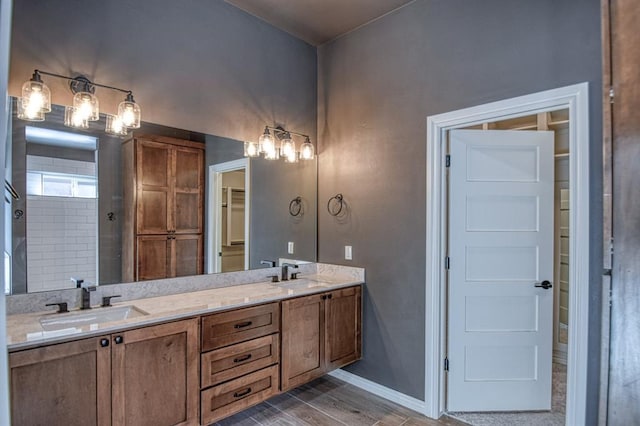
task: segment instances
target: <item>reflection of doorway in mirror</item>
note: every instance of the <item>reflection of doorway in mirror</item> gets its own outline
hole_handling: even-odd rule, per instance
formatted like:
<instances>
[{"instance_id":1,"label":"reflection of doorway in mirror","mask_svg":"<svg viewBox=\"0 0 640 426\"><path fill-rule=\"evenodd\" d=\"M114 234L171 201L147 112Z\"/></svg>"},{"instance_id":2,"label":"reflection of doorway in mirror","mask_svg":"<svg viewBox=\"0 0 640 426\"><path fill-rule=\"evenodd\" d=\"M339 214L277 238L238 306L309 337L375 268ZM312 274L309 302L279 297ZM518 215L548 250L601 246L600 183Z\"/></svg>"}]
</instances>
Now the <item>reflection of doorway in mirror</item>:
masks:
<instances>
[{"instance_id":1,"label":"reflection of doorway in mirror","mask_svg":"<svg viewBox=\"0 0 640 426\"><path fill-rule=\"evenodd\" d=\"M221 253L221 272L231 272L244 270L244 244L245 238L244 227L245 205L245 190L244 185L245 173L244 169L242 170L231 171L222 173L222 202L220 203L221 211L220 217L222 221L221 225L222 241L220 253Z\"/></svg>"},{"instance_id":2,"label":"reflection of doorway in mirror","mask_svg":"<svg viewBox=\"0 0 640 426\"><path fill-rule=\"evenodd\" d=\"M244 159L209 166L210 181L209 190L209 213L207 217L208 239L207 262L208 273L241 271L248 269L249 259L249 176L248 161Z\"/></svg>"},{"instance_id":3,"label":"reflection of doorway in mirror","mask_svg":"<svg viewBox=\"0 0 640 426\"><path fill-rule=\"evenodd\" d=\"M26 161L27 169L27 257L30 265L27 271L27 284L28 292L45 291L75 287L70 278L80 278L88 282L96 282L97 272L96 260L97 224L97 190L96 163L63 158L27 155Z\"/></svg>"}]
</instances>

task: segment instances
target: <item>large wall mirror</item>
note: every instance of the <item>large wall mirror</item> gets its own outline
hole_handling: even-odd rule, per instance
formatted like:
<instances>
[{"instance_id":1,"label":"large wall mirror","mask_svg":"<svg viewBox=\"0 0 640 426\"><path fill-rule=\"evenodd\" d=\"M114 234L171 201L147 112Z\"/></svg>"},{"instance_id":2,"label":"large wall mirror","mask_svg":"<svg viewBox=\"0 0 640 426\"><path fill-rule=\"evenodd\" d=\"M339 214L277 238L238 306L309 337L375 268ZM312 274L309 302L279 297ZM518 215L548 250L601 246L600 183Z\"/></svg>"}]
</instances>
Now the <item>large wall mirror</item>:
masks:
<instances>
[{"instance_id":1,"label":"large wall mirror","mask_svg":"<svg viewBox=\"0 0 640 426\"><path fill-rule=\"evenodd\" d=\"M123 256L129 231L126 222L128 206L126 168L126 143L138 135L184 140L204 149L204 169L202 215L203 225L200 273L228 272L263 267L260 261L284 258L303 261L316 261L317 169L316 160L291 163L244 157L241 141L148 123L123 138L104 133L104 117L83 131L63 126L64 106L55 106L44 122L23 121L16 117L16 101L12 99L11 138L7 142L6 186L5 199L6 236L4 251L6 293L17 294L75 287L72 277L103 285L143 279L127 273ZM188 269L182 272L178 266L176 276L192 274Z\"/></svg>"}]
</instances>

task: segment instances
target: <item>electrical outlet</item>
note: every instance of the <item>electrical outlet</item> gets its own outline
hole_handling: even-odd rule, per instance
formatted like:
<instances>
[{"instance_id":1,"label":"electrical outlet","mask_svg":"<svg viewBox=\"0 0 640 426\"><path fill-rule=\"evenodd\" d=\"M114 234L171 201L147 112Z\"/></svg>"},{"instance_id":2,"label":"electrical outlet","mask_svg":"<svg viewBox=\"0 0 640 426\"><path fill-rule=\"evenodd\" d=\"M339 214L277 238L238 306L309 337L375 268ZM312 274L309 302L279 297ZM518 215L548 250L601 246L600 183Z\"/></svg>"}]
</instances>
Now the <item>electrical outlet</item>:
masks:
<instances>
[{"instance_id":1,"label":"electrical outlet","mask_svg":"<svg viewBox=\"0 0 640 426\"><path fill-rule=\"evenodd\" d=\"M288 242L288 254L294 254L294 242Z\"/></svg>"},{"instance_id":2,"label":"electrical outlet","mask_svg":"<svg viewBox=\"0 0 640 426\"><path fill-rule=\"evenodd\" d=\"M352 246L345 246L345 260L352 260Z\"/></svg>"}]
</instances>

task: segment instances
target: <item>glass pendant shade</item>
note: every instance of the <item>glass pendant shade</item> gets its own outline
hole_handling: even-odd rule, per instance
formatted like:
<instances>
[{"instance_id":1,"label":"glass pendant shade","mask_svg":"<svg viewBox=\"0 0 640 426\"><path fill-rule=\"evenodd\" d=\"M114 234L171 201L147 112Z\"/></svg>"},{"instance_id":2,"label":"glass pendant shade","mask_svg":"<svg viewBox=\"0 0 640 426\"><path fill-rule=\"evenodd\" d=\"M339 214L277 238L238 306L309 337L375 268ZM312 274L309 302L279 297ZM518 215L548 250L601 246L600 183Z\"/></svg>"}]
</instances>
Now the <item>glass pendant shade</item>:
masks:
<instances>
[{"instance_id":1,"label":"glass pendant shade","mask_svg":"<svg viewBox=\"0 0 640 426\"><path fill-rule=\"evenodd\" d=\"M118 115L121 119L123 123L126 127L135 129L140 128L141 114L141 110L138 104L134 100L132 95L128 94L126 99L118 105Z\"/></svg>"},{"instance_id":2,"label":"glass pendant shade","mask_svg":"<svg viewBox=\"0 0 640 426\"><path fill-rule=\"evenodd\" d=\"M20 97L17 101L17 118L28 121L45 121L45 114L42 110L30 109L25 109L24 105L27 103Z\"/></svg>"},{"instance_id":3,"label":"glass pendant shade","mask_svg":"<svg viewBox=\"0 0 640 426\"><path fill-rule=\"evenodd\" d=\"M301 145L300 150L300 159L303 160L310 160L314 159L315 155L314 148L313 144L310 141L308 137L307 137L304 143Z\"/></svg>"},{"instance_id":4,"label":"glass pendant shade","mask_svg":"<svg viewBox=\"0 0 640 426\"><path fill-rule=\"evenodd\" d=\"M66 106L65 108L64 125L68 127L86 129L89 127L89 120L85 119L74 107L70 106Z\"/></svg>"},{"instance_id":5,"label":"glass pendant shade","mask_svg":"<svg viewBox=\"0 0 640 426\"><path fill-rule=\"evenodd\" d=\"M244 156L247 157L255 157L259 156L260 153L259 144L255 142L251 141L245 141L244 144Z\"/></svg>"},{"instance_id":6,"label":"glass pendant shade","mask_svg":"<svg viewBox=\"0 0 640 426\"><path fill-rule=\"evenodd\" d=\"M121 136L127 135L128 131L127 127L123 123L119 115L106 115L106 125L105 132L111 134Z\"/></svg>"},{"instance_id":7,"label":"glass pendant shade","mask_svg":"<svg viewBox=\"0 0 640 426\"><path fill-rule=\"evenodd\" d=\"M95 96L89 92L79 92L74 95L73 102L73 108L75 109L75 113L79 115L79 118L89 121L95 121L99 120L99 102L96 96Z\"/></svg>"},{"instance_id":8,"label":"glass pendant shade","mask_svg":"<svg viewBox=\"0 0 640 426\"><path fill-rule=\"evenodd\" d=\"M286 162L297 162L297 156L295 142L291 138L290 134L286 132L284 139L282 139L281 144L280 151Z\"/></svg>"},{"instance_id":9,"label":"glass pendant shade","mask_svg":"<svg viewBox=\"0 0 640 426\"><path fill-rule=\"evenodd\" d=\"M269 132L268 128L265 128L264 134L260 136L259 141L259 151L264 154L265 159L278 159L278 153L275 145L275 141L273 137Z\"/></svg>"},{"instance_id":10,"label":"glass pendant shade","mask_svg":"<svg viewBox=\"0 0 640 426\"><path fill-rule=\"evenodd\" d=\"M22 100L25 111L32 115L35 115L35 111L42 111L43 113L47 113L51 111L51 97L50 90L42 81L38 73L35 71L31 79L23 84L22 89Z\"/></svg>"}]
</instances>

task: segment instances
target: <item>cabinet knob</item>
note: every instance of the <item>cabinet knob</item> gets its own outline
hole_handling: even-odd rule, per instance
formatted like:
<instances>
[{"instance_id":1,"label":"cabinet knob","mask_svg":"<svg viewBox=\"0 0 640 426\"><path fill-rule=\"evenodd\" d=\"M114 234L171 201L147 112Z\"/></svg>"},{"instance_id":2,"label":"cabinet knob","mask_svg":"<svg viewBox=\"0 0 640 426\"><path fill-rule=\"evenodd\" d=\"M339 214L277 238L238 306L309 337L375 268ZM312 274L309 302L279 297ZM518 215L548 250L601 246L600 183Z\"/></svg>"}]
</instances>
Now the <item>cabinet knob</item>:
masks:
<instances>
[{"instance_id":1,"label":"cabinet knob","mask_svg":"<svg viewBox=\"0 0 640 426\"><path fill-rule=\"evenodd\" d=\"M103 339L100 339L100 346L103 347L108 347L109 345L109 339L105 338L101 338Z\"/></svg>"},{"instance_id":2,"label":"cabinet knob","mask_svg":"<svg viewBox=\"0 0 640 426\"><path fill-rule=\"evenodd\" d=\"M122 336L119 335L114 338L114 342L117 344L119 344L123 343L124 340Z\"/></svg>"}]
</instances>

